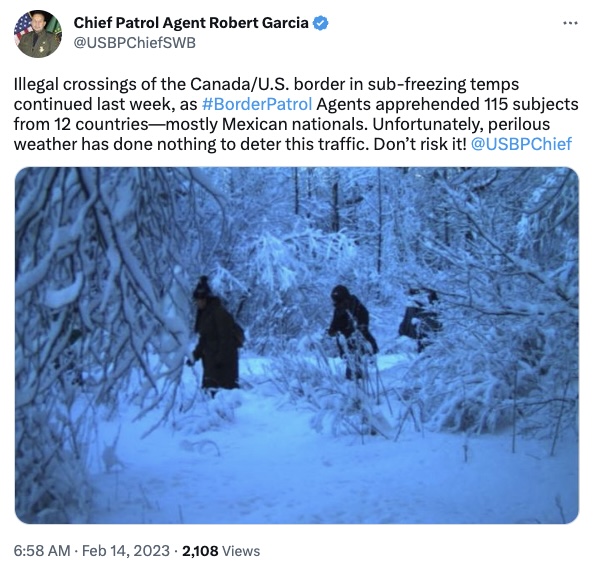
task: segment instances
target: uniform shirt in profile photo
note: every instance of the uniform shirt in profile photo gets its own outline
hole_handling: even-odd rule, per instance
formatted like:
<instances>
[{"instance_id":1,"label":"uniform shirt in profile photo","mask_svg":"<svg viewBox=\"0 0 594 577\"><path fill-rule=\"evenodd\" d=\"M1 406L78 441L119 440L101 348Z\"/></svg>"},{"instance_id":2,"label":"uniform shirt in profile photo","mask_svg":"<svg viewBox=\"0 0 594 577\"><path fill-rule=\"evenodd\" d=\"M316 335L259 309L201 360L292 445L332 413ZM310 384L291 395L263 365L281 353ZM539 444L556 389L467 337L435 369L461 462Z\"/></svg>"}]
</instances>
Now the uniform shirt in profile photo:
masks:
<instances>
[{"instance_id":1,"label":"uniform shirt in profile photo","mask_svg":"<svg viewBox=\"0 0 594 577\"><path fill-rule=\"evenodd\" d=\"M58 48L59 43L55 35L45 30L46 20L44 15L40 13L32 13L30 27L32 30L20 37L18 44L19 49L25 54L34 58L43 58L53 53ZM26 22L22 20L25 16L24 15L17 25L21 24L22 27ZM17 32L15 27L15 37Z\"/></svg>"}]
</instances>

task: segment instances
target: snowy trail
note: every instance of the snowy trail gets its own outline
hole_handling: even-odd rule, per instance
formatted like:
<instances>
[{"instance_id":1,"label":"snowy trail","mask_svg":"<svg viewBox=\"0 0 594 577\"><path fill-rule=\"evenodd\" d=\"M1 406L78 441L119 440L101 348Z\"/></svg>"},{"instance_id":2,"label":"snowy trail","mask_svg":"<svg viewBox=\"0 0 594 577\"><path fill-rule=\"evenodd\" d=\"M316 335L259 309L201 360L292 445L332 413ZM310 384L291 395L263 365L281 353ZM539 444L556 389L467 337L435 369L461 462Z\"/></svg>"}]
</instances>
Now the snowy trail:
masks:
<instances>
[{"instance_id":1,"label":"snowy trail","mask_svg":"<svg viewBox=\"0 0 594 577\"><path fill-rule=\"evenodd\" d=\"M554 459L546 457L547 446L537 442L524 443L518 453L511 454L509 436L472 438L467 453L463 447L469 441L462 436L441 434L426 435L410 434L395 442L375 437L358 438L336 437L315 432L310 425L311 413L254 391L231 391L210 405L228 415L232 406L233 418L218 429L195 435L158 431L141 441L142 425L123 425L118 450L126 468L96 475L96 485L100 487L92 523L256 523L260 524L339 523L561 523L558 498L566 518L576 514L571 503L577 502L577 453L570 451Z\"/></svg>"}]
</instances>

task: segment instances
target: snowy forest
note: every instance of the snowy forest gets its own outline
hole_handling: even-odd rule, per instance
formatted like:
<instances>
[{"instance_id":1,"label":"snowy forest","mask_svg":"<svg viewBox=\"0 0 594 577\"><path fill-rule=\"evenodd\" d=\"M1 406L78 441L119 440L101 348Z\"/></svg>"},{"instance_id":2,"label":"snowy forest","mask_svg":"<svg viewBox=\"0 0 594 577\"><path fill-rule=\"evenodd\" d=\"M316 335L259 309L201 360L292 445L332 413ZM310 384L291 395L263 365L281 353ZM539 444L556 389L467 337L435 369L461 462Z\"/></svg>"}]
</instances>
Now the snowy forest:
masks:
<instances>
[{"instance_id":1,"label":"snowy forest","mask_svg":"<svg viewBox=\"0 0 594 577\"><path fill-rule=\"evenodd\" d=\"M405 428L455 434L496 434L541 439L553 456L562 437L578 438L578 176L568 168L43 168L22 169L15 181L15 507L18 518L28 523L67 522L83 517L93 498L89 467L97 422L130 406L146 425L146 436L161 428L175 429L181 411L191 411L205 401L182 375L194 340L192 291L203 274L247 333L242 354L269 359L269 376L279 394L312 415L311 425L319 434L373 436L376 442L393 443ZM337 356L335 341L326 334L332 311L330 292L337 283L345 285L366 304L382 355L405 354L406 368L378 376L372 362L363 378L345 386L343 370L329 361ZM408 338L397 335L410 291L421 286L435 291L439 299L431 305L440 319L440 329L420 353ZM247 374L240 375L243 387L254 387Z\"/></svg>"}]
</instances>

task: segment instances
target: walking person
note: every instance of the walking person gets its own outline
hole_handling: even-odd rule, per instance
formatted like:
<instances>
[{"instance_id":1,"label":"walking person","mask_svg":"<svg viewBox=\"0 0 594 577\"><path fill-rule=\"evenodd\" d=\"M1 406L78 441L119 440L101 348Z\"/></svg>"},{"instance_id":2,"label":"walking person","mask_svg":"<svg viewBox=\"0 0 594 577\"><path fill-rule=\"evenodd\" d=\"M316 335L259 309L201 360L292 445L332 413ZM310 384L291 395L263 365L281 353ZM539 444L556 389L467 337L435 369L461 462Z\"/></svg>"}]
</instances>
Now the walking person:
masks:
<instances>
[{"instance_id":1,"label":"walking person","mask_svg":"<svg viewBox=\"0 0 594 577\"><path fill-rule=\"evenodd\" d=\"M199 337L197 344L188 363L192 366L197 360L202 360L203 372L202 387L214 396L219 389L238 389L239 370L238 363L239 356L238 350L243 344L243 332L232 316L223 305L220 298L213 293L210 287L206 276L201 276L192 296L197 308L194 328Z\"/></svg>"},{"instance_id":2,"label":"walking person","mask_svg":"<svg viewBox=\"0 0 594 577\"><path fill-rule=\"evenodd\" d=\"M330 294L334 308L333 317L327 335L340 337L337 340L340 356L347 359L346 378L350 380L363 378L363 362L365 355L377 354L379 350L377 343L369 329L369 313L367 309L355 295L351 294L347 287L343 285L336 285ZM346 348L341 341L340 336L342 335Z\"/></svg>"}]
</instances>

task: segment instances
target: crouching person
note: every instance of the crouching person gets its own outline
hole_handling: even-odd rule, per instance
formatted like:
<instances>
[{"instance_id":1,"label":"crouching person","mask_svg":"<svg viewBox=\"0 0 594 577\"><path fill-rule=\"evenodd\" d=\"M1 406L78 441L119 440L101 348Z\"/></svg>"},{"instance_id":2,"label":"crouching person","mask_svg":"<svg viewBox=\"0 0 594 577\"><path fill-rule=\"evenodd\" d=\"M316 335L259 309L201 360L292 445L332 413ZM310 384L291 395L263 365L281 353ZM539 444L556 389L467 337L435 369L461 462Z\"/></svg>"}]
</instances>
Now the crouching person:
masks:
<instances>
[{"instance_id":1,"label":"crouching person","mask_svg":"<svg viewBox=\"0 0 594 577\"><path fill-rule=\"evenodd\" d=\"M232 316L223 305L220 298L213 294L208 283L207 277L202 276L193 294L197 309L194 331L200 336L189 363L191 365L198 360L202 360L203 372L202 387L213 395L220 389L234 389L239 387L238 349L243 344L238 334L241 330Z\"/></svg>"},{"instance_id":2,"label":"crouching person","mask_svg":"<svg viewBox=\"0 0 594 577\"><path fill-rule=\"evenodd\" d=\"M409 290L409 294L411 301L405 310L404 318L400 324L398 332L400 336L406 336L417 341L417 352L422 352L429 343L433 340L435 333L441 330L442 326L437 313L434 308L437 303L438 299L437 293L432 289L423 288L419 289L414 288Z\"/></svg>"}]
</instances>

